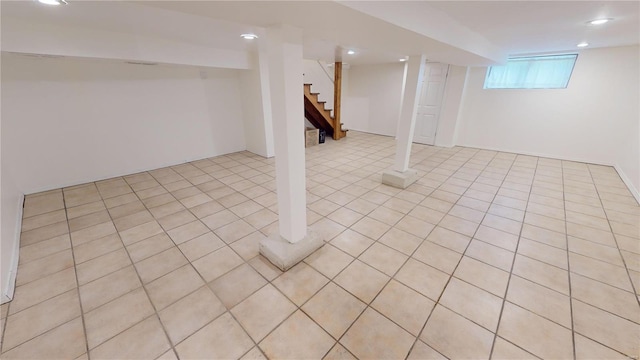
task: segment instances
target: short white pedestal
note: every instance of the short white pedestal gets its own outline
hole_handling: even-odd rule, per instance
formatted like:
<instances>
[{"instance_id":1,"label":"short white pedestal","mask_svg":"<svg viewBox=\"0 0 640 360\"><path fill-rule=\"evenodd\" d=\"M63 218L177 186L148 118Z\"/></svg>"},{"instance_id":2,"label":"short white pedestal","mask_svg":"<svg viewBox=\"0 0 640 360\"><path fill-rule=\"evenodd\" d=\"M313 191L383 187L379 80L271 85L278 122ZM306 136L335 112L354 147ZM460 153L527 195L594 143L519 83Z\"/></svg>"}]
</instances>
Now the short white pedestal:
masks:
<instances>
[{"instance_id":1,"label":"short white pedestal","mask_svg":"<svg viewBox=\"0 0 640 360\"><path fill-rule=\"evenodd\" d=\"M404 189L418 180L418 174L416 170L410 169L404 172L399 172L395 170L390 169L385 171L382 176L382 183L394 187Z\"/></svg>"},{"instance_id":2,"label":"short white pedestal","mask_svg":"<svg viewBox=\"0 0 640 360\"><path fill-rule=\"evenodd\" d=\"M289 269L301 261L316 250L323 246L325 242L319 234L307 228L307 236L295 243L291 243L277 234L272 235L267 238L262 240L259 245L259 252L278 268L284 271Z\"/></svg>"}]
</instances>

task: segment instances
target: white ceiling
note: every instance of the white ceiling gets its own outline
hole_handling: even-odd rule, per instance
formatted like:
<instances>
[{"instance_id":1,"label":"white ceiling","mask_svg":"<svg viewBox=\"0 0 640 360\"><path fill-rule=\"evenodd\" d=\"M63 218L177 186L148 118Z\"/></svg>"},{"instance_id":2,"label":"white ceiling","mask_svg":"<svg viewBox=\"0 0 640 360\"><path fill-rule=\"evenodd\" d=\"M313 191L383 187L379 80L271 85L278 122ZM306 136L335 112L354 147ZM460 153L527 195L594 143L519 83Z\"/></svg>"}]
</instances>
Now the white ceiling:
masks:
<instances>
[{"instance_id":1,"label":"white ceiling","mask_svg":"<svg viewBox=\"0 0 640 360\"><path fill-rule=\"evenodd\" d=\"M504 60L507 55L575 50L577 42L588 41L592 48L636 44L640 43L640 3L636 1L335 1L157 1L123 2L69 0L69 5L54 7L43 6L34 1L0 2L2 20L9 18L21 18L29 21L86 27L134 35L153 36L200 45L233 50L244 50L259 46L261 40L251 43L241 39L238 35L245 32L264 34L264 27L284 23L302 28L304 35L304 54L306 58L333 61L337 58L354 65L395 61L407 55L425 53L429 59L461 65L485 65ZM614 21L599 27L585 25L586 21L600 17L613 17ZM349 47L358 52L352 56L345 53Z\"/></svg>"},{"instance_id":2,"label":"white ceiling","mask_svg":"<svg viewBox=\"0 0 640 360\"><path fill-rule=\"evenodd\" d=\"M631 45L640 43L640 1L429 1L428 6L442 11L503 49L511 55L575 50L578 43L585 41L589 43L591 48ZM590 26L585 22L600 18L613 18L614 20L606 24L598 26Z\"/></svg>"}]
</instances>

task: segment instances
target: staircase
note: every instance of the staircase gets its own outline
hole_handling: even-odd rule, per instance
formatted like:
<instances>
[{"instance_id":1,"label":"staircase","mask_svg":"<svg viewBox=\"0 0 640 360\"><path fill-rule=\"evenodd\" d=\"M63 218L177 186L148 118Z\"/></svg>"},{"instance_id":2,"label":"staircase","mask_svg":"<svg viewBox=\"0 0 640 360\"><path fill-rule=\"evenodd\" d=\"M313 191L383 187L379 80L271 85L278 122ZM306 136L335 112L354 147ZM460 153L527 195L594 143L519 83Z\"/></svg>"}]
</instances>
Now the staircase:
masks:
<instances>
[{"instance_id":1,"label":"staircase","mask_svg":"<svg viewBox=\"0 0 640 360\"><path fill-rule=\"evenodd\" d=\"M337 124L335 120L331 115L331 109L325 109L325 101L318 101L318 93L311 92L311 84L304 84L304 104L305 116L309 122L317 128L325 131L327 136L335 138L334 134L337 130L337 137L338 139L346 136L347 130L342 129L342 124Z\"/></svg>"}]
</instances>

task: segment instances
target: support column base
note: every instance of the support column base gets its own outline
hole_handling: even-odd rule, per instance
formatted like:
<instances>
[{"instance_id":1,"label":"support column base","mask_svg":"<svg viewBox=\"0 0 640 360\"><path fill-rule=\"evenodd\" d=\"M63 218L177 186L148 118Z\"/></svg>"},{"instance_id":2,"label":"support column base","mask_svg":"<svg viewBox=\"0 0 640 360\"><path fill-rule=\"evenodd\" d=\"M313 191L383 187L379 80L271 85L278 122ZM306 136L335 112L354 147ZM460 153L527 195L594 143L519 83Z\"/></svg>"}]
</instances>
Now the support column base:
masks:
<instances>
[{"instance_id":1,"label":"support column base","mask_svg":"<svg viewBox=\"0 0 640 360\"><path fill-rule=\"evenodd\" d=\"M404 172L399 172L395 170L391 169L383 172L382 179L383 184L398 188L404 189L418 180L418 174L416 170L410 169Z\"/></svg>"},{"instance_id":2,"label":"support column base","mask_svg":"<svg viewBox=\"0 0 640 360\"><path fill-rule=\"evenodd\" d=\"M307 236L295 243L291 243L277 234L272 235L267 238L262 240L259 245L259 250L260 254L267 258L270 262L283 271L290 269L316 250L323 246L325 242L319 234L308 229Z\"/></svg>"}]
</instances>

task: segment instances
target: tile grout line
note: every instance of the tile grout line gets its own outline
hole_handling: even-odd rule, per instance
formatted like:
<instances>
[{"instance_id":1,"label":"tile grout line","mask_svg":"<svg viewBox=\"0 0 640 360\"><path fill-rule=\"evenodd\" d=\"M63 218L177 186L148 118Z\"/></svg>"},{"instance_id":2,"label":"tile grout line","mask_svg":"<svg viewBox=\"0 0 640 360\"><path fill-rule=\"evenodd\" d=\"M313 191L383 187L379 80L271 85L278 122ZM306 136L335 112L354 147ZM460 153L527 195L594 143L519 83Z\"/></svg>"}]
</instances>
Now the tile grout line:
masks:
<instances>
[{"instance_id":1,"label":"tile grout line","mask_svg":"<svg viewBox=\"0 0 640 360\"><path fill-rule=\"evenodd\" d=\"M112 339L150 318L154 315L161 326L164 334L173 353L179 358L167 331L159 316L158 311L154 303L152 302L144 283L138 271L126 245L120 236L120 232L116 229L116 233L118 236L126 253L132 267L135 272L137 277L144 292L147 300L152 307L154 313L148 316L126 328L97 345L94 349L101 345L106 343ZM142 203L136 192L132 189L130 184L126 181L124 177L121 177L123 181L127 184L127 186L140 202ZM115 223L110 211L107 211L111 220L115 227ZM127 293L127 294L137 290L137 288ZM121 294L118 298L122 298ZM165 353L159 355L161 356Z\"/></svg>"},{"instance_id":2,"label":"tile grout line","mask_svg":"<svg viewBox=\"0 0 640 360\"><path fill-rule=\"evenodd\" d=\"M78 300L84 335L85 345L85 349L88 360L92 359L91 358L89 349L88 338L88 334L83 306L80 291L80 285L76 266L75 257L75 249L73 245L73 240L71 236L71 232L67 210L66 201L64 194L64 189L61 189L63 204L65 211L65 215L69 237L73 262L74 273L75 277ZM102 198L97 187L95 183L91 183L96 189L101 199Z\"/></svg>"},{"instance_id":3,"label":"tile grout line","mask_svg":"<svg viewBox=\"0 0 640 360\"><path fill-rule=\"evenodd\" d=\"M626 263L626 261L623 255L618 243L616 234L613 229L610 222L605 208L601 198L597 187L594 182L595 191L598 195L598 198L605 214L605 219L606 219L615 242L618 253L622 261L633 291L639 306L640 306L640 299L638 295L640 295L638 292L640 289L636 289L633 280L630 275L629 268ZM588 170L593 182L593 173L592 175L591 170L587 165L587 170Z\"/></svg>"},{"instance_id":4,"label":"tile grout line","mask_svg":"<svg viewBox=\"0 0 640 360\"><path fill-rule=\"evenodd\" d=\"M414 341L414 342L410 348L410 350L405 359L407 359L413 349L418 341L422 341L420 339L435 309L439 304L444 307L448 309L448 308L440 303L441 299L451 281L454 277L455 272L461 262L464 258L465 254L477 232L482 222L482 219L476 228L473 235L471 236L464 235L470 238L470 239L465 249L461 254L459 259L456 265L452 270L449 276L447 281L444 285L438 297L435 302L433 307L429 313L426 320L422 326L421 330L418 333L418 335ZM477 178L481 176L484 171L488 168L493 160L495 160L499 153L500 152L496 152L487 162L480 173L475 177L474 182L470 186L477 181ZM478 154L481 150L480 150L464 162L458 169L460 168L470 161L474 156ZM467 320L472 321L454 311L449 309L451 311ZM487 209L487 211L483 216L483 220L486 215L489 209ZM436 228L444 217L436 224ZM498 190L496 190L496 194L494 194L494 199L497 194ZM466 191L459 196L460 199ZM505 179L508 173L509 172L505 173ZM436 352L440 353L438 350L434 349ZM455 174L454 172L449 178ZM450 211L453 206L448 210ZM433 349L429 344L428 346ZM428 241L425 237L425 241ZM443 184L447 181L445 180ZM467 186L467 191L469 188ZM449 213L447 212L445 216ZM494 338L496 336L494 333ZM457 202L452 205L454 205L458 202ZM504 178L503 181L504 183ZM443 355L445 354L440 354Z\"/></svg>"}]
</instances>

